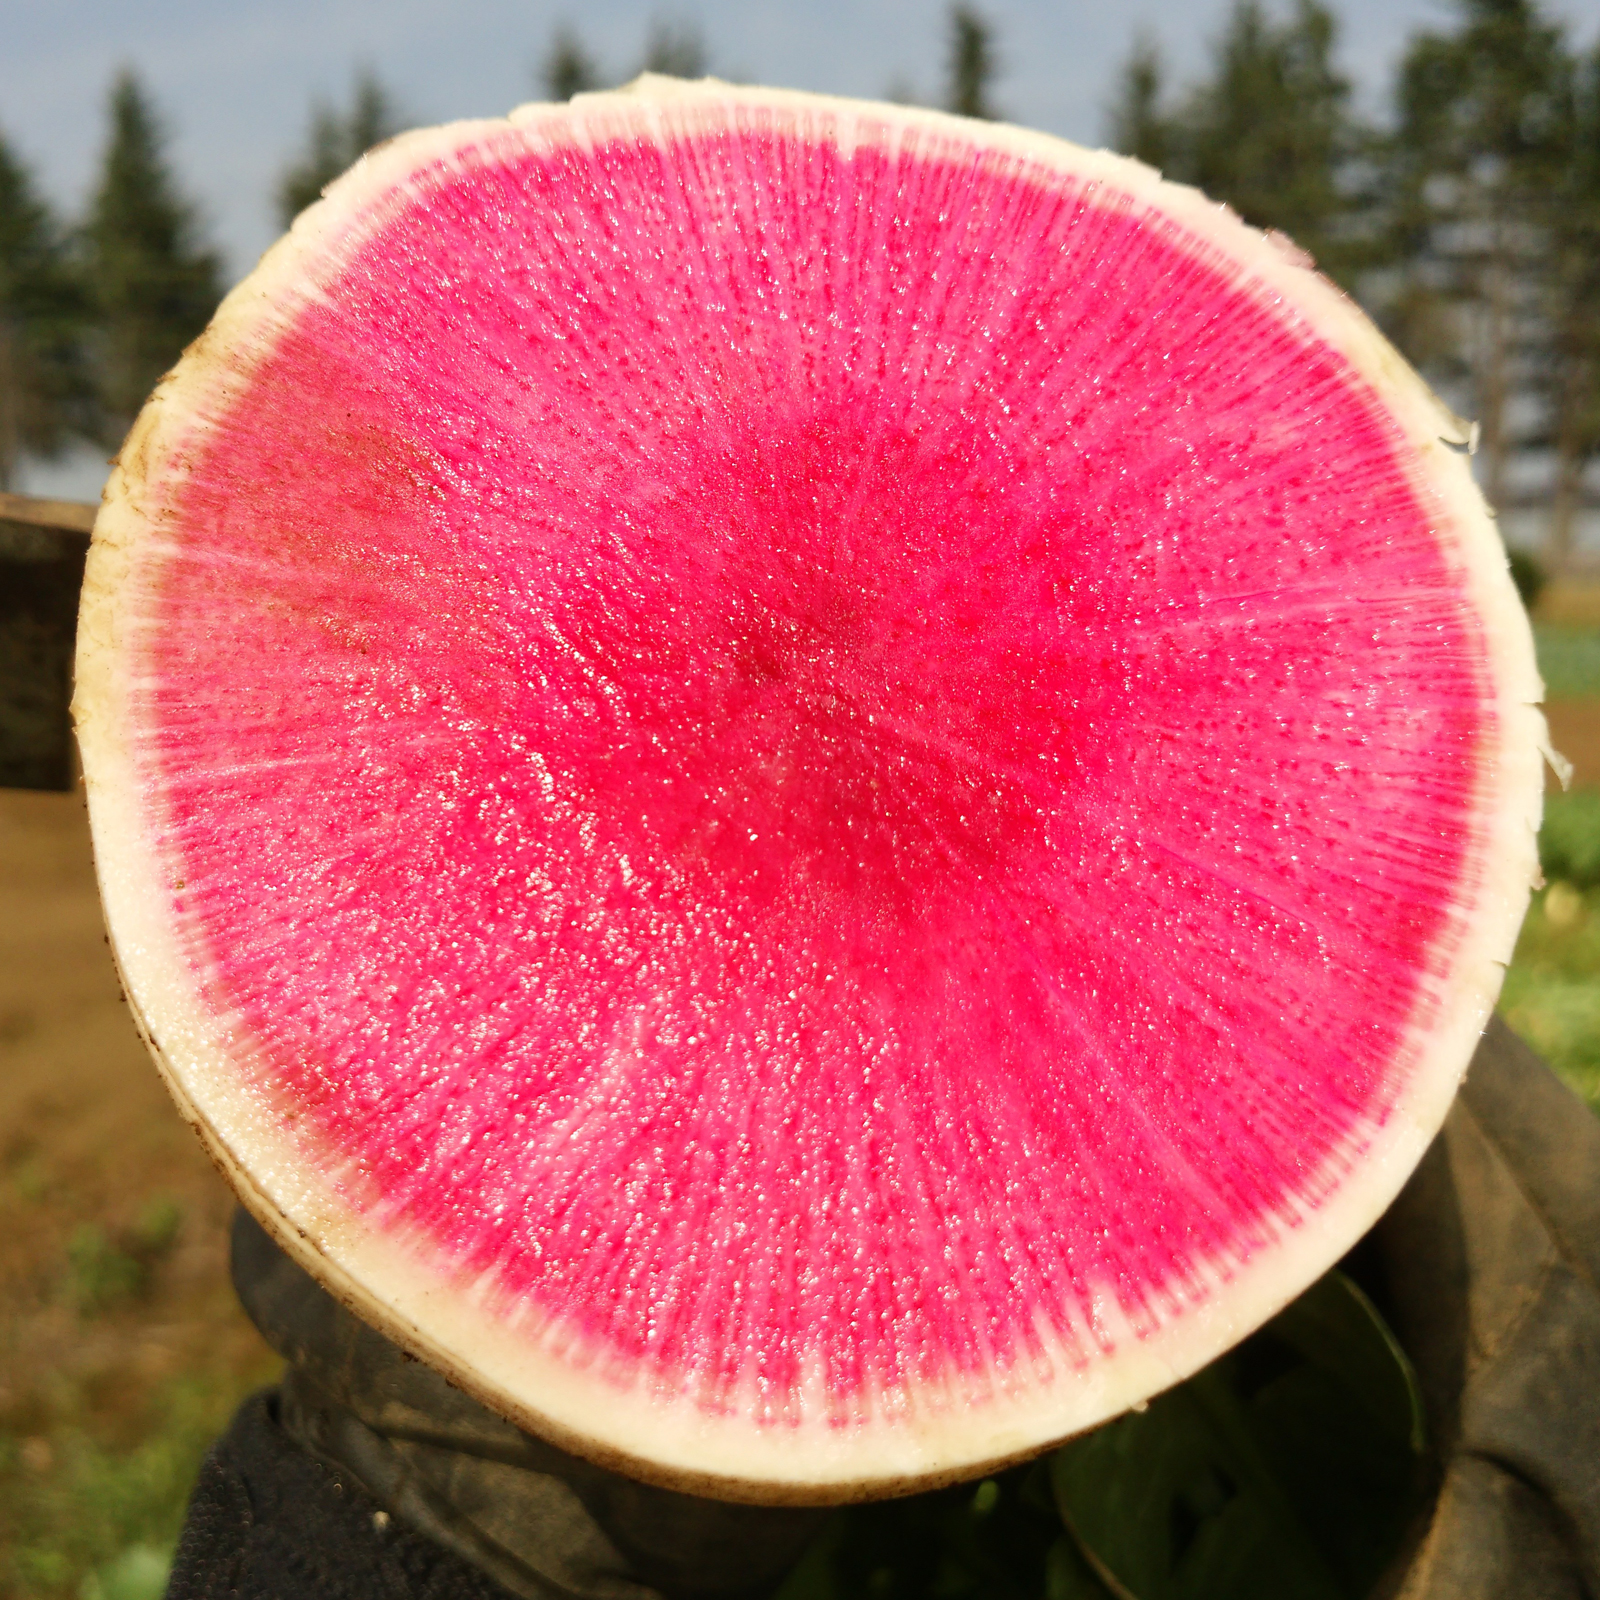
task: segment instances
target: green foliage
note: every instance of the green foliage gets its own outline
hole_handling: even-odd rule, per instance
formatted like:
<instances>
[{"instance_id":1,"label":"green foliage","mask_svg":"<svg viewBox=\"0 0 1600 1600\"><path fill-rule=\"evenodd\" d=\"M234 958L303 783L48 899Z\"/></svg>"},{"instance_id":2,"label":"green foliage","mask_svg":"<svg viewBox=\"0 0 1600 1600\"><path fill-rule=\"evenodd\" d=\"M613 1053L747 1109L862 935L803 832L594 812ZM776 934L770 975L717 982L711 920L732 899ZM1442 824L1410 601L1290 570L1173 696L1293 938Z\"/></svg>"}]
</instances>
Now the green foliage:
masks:
<instances>
[{"instance_id":1,"label":"green foliage","mask_svg":"<svg viewBox=\"0 0 1600 1600\"><path fill-rule=\"evenodd\" d=\"M1094 1570L1141 1600L1201 1600L1222 1594L1234 1600L1287 1596L1363 1600L1393 1551L1424 1490L1422 1407L1411 1369L1378 1314L1349 1280L1336 1273L1322 1280L1257 1335L1176 1389L1055 1454L1050 1471L1062 1517Z\"/></svg>"},{"instance_id":2,"label":"green foliage","mask_svg":"<svg viewBox=\"0 0 1600 1600\"><path fill-rule=\"evenodd\" d=\"M1462 25L1453 33L1422 32L1412 38L1401 66L1397 92L1397 126L1386 152L1395 238L1412 271L1439 283L1445 297L1469 292L1485 269L1513 257L1494 254L1535 248L1539 241L1518 225L1542 222L1567 153L1563 145L1563 106L1571 72L1558 29L1545 23L1529 0L1457 0Z\"/></svg>"},{"instance_id":3,"label":"green foliage","mask_svg":"<svg viewBox=\"0 0 1600 1600\"><path fill-rule=\"evenodd\" d=\"M169 1197L156 1197L147 1203L132 1227L112 1233L96 1222L84 1222L73 1233L67 1245L67 1297L82 1315L92 1316L142 1293L152 1270L174 1245L182 1222L182 1209Z\"/></svg>"},{"instance_id":4,"label":"green foliage","mask_svg":"<svg viewBox=\"0 0 1600 1600\"><path fill-rule=\"evenodd\" d=\"M1541 868L1547 881L1567 883L1581 889L1600 888L1600 790L1577 790L1571 793L1546 795L1544 820L1539 839Z\"/></svg>"},{"instance_id":5,"label":"green foliage","mask_svg":"<svg viewBox=\"0 0 1600 1600\"><path fill-rule=\"evenodd\" d=\"M990 94L997 66L992 26L976 10L965 4L955 4L949 14L949 57L946 108L961 116L993 120L997 114Z\"/></svg>"},{"instance_id":6,"label":"green foliage","mask_svg":"<svg viewBox=\"0 0 1600 1600\"><path fill-rule=\"evenodd\" d=\"M578 94L605 88L608 80L578 34L564 23L557 27L537 75L544 95L551 101L565 101ZM702 35L693 24L658 18L650 26L638 71L685 79L699 79L709 72L709 57Z\"/></svg>"},{"instance_id":7,"label":"green foliage","mask_svg":"<svg viewBox=\"0 0 1600 1600\"><path fill-rule=\"evenodd\" d=\"M1533 0L1454 0L1455 26L1414 34L1398 75L1391 132L1381 135L1352 115L1347 85L1334 67L1335 21L1324 0L1298 0L1282 21L1260 0L1237 0L1203 79L1174 100L1165 97L1160 52L1143 36L1122 69L1107 128L1111 144L1228 203L1250 223L1285 232L1369 307L1411 360L1481 427L1480 478L1493 505L1512 505L1510 461L1518 451L1546 450L1555 463L1548 561L1559 570L1569 559L1588 465L1600 448L1600 47L1579 62Z\"/></svg>"},{"instance_id":8,"label":"green foliage","mask_svg":"<svg viewBox=\"0 0 1600 1600\"><path fill-rule=\"evenodd\" d=\"M1256 1600L1364 1600L1422 1498L1424 1475L1421 1401L1409 1365L1374 1308L1349 1280L1334 1272L1257 1334L1183 1385L1039 1461L970 1486L841 1512L776 1600L1126 1600Z\"/></svg>"},{"instance_id":9,"label":"green foliage","mask_svg":"<svg viewBox=\"0 0 1600 1600\"><path fill-rule=\"evenodd\" d=\"M87 273L96 312L100 399L104 414L103 433L109 442L119 438L159 378L205 326L220 297L219 257L199 244L194 210L179 194L163 153L163 136L154 110L134 76L126 71L115 80L110 97L111 132L84 234Z\"/></svg>"},{"instance_id":10,"label":"green foliage","mask_svg":"<svg viewBox=\"0 0 1600 1600\"><path fill-rule=\"evenodd\" d=\"M1600 982L1600 889L1577 890L1570 879L1562 878L1534 898L1505 980L1498 1008L1504 1017L1590 1105L1600 1112ZM1590 860L1600 853L1600 805L1590 804L1588 808ZM1600 802L1600 796L1591 792L1585 799Z\"/></svg>"},{"instance_id":11,"label":"green foliage","mask_svg":"<svg viewBox=\"0 0 1600 1600\"><path fill-rule=\"evenodd\" d=\"M165 1254L175 1242L183 1220L182 1206L171 1196L153 1196L141 1210L131 1230L132 1244L137 1253L148 1259L155 1259Z\"/></svg>"},{"instance_id":12,"label":"green foliage","mask_svg":"<svg viewBox=\"0 0 1600 1600\"><path fill-rule=\"evenodd\" d=\"M1534 628L1538 665L1548 693L1552 698L1581 698L1600 697L1600 629L1540 622Z\"/></svg>"},{"instance_id":13,"label":"green foliage","mask_svg":"<svg viewBox=\"0 0 1600 1600\"><path fill-rule=\"evenodd\" d=\"M160 1600L165 1593L171 1568L171 1553L137 1542L87 1576L79 1591L80 1600Z\"/></svg>"},{"instance_id":14,"label":"green foliage","mask_svg":"<svg viewBox=\"0 0 1600 1600\"><path fill-rule=\"evenodd\" d=\"M1542 563L1528 551L1521 549L1514 549L1508 552L1508 565L1513 582L1524 607L1529 610L1533 608L1548 582L1548 575Z\"/></svg>"},{"instance_id":15,"label":"green foliage","mask_svg":"<svg viewBox=\"0 0 1600 1600\"><path fill-rule=\"evenodd\" d=\"M1158 167L1177 180L1198 185L1254 225L1286 232L1334 276L1349 276L1371 256L1361 230L1367 200L1359 182L1360 164L1370 142L1349 109L1349 86L1332 65L1337 33L1332 13L1318 0L1299 0L1288 21L1271 21L1258 0L1237 0L1214 50L1209 74L1171 110L1163 109L1161 61L1155 43L1142 36L1122 72L1108 133L1114 147Z\"/></svg>"},{"instance_id":16,"label":"green foliage","mask_svg":"<svg viewBox=\"0 0 1600 1600\"><path fill-rule=\"evenodd\" d=\"M1061 1523L1051 1504L1046 1468L1037 1464L1003 1473L980 1483L852 1509L836 1515L820 1539L773 1599L781 1600L922 1600L933 1595L945 1600L1040 1600L1052 1549L1064 1539Z\"/></svg>"},{"instance_id":17,"label":"green foliage","mask_svg":"<svg viewBox=\"0 0 1600 1600\"><path fill-rule=\"evenodd\" d=\"M65 234L35 189L31 175L0 137L0 491L11 487L21 454L55 456L73 435L93 425L93 388L83 349L89 314L88 298L69 258Z\"/></svg>"},{"instance_id":18,"label":"green foliage","mask_svg":"<svg viewBox=\"0 0 1600 1600\"><path fill-rule=\"evenodd\" d=\"M1349 84L1331 66L1336 32L1332 13L1317 0L1300 0L1290 21L1271 24L1254 0L1238 0L1216 53L1213 78L1195 93L1184 116L1185 178L1233 206L1247 222L1284 231L1328 269L1336 271L1350 254L1347 220L1353 206L1344 179L1358 143L1349 108Z\"/></svg>"},{"instance_id":19,"label":"green foliage","mask_svg":"<svg viewBox=\"0 0 1600 1600\"><path fill-rule=\"evenodd\" d=\"M1508 503L1507 465L1513 449L1539 443L1538 431L1519 431L1517 395L1536 397L1546 378L1551 349L1552 235L1559 181L1570 154L1567 105L1572 69L1559 29L1545 21L1530 0L1458 0L1459 26L1451 33L1422 32L1413 38L1400 69L1395 130L1385 155L1389 244L1400 271L1384 317L1402 349L1436 381L1461 390L1466 411L1481 421L1481 477L1491 504Z\"/></svg>"},{"instance_id":20,"label":"green foliage","mask_svg":"<svg viewBox=\"0 0 1600 1600\"><path fill-rule=\"evenodd\" d=\"M1132 53L1120 73L1108 131L1108 143L1116 150L1163 172L1178 155L1180 131L1162 109L1164 70L1159 48L1151 36L1142 32L1137 36Z\"/></svg>"},{"instance_id":21,"label":"green foliage","mask_svg":"<svg viewBox=\"0 0 1600 1600\"><path fill-rule=\"evenodd\" d=\"M142 1600L160 1594L187 1500L202 1458L242 1397L235 1385L178 1380L160 1387L143 1407L143 1441L131 1449L119 1448L96 1437L68 1412L45 1436L25 1441L0 1431L0 1442L0 1592L22 1597L77 1594L81 1600Z\"/></svg>"},{"instance_id":22,"label":"green foliage","mask_svg":"<svg viewBox=\"0 0 1600 1600\"><path fill-rule=\"evenodd\" d=\"M1557 171L1548 212L1548 314L1550 332L1538 386L1552 419L1548 434L1557 456L1550 557L1555 564L1565 564L1570 555L1585 469L1600 447L1600 49L1600 44L1572 70L1569 90L1558 97Z\"/></svg>"},{"instance_id":23,"label":"green foliage","mask_svg":"<svg viewBox=\"0 0 1600 1600\"><path fill-rule=\"evenodd\" d=\"M399 132L399 121L389 93L371 72L365 70L356 77L349 108L342 112L324 104L314 105L306 147L301 157L286 170L277 189L277 207L281 225L286 229L299 213L319 198L323 190L366 152Z\"/></svg>"},{"instance_id":24,"label":"green foliage","mask_svg":"<svg viewBox=\"0 0 1600 1600\"><path fill-rule=\"evenodd\" d=\"M82 1314L91 1315L134 1295L144 1284L144 1270L138 1260L111 1240L105 1229L95 1222L84 1222L74 1230L67 1247L69 1297Z\"/></svg>"}]
</instances>

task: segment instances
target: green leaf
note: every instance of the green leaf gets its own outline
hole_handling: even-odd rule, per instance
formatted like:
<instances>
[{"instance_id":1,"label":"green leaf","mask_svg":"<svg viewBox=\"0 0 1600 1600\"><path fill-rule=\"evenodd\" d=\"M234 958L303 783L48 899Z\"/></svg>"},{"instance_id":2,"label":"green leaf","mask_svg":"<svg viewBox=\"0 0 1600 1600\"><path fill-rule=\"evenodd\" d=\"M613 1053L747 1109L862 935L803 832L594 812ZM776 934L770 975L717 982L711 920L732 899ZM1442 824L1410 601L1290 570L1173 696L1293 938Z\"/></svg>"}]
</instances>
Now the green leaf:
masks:
<instances>
[{"instance_id":1,"label":"green leaf","mask_svg":"<svg viewBox=\"0 0 1600 1600\"><path fill-rule=\"evenodd\" d=\"M1073 1551L1051 1553L1062 1541L1061 1524L1049 1492L1047 1468L1034 1462L981 1481L902 1499L848 1508L836 1514L772 1600L1043 1600L1047 1587L1052 1600L1105 1600L1105 1594Z\"/></svg>"},{"instance_id":2,"label":"green leaf","mask_svg":"<svg viewBox=\"0 0 1600 1600\"><path fill-rule=\"evenodd\" d=\"M171 1554L139 1543L126 1549L113 1560L87 1577L79 1590L81 1600L160 1600L166 1590L171 1567Z\"/></svg>"},{"instance_id":3,"label":"green leaf","mask_svg":"<svg viewBox=\"0 0 1600 1600\"><path fill-rule=\"evenodd\" d=\"M770 1600L844 1600L844 1594L835 1578L834 1565L849 1512L835 1514L773 1595Z\"/></svg>"},{"instance_id":4,"label":"green leaf","mask_svg":"<svg viewBox=\"0 0 1600 1600\"><path fill-rule=\"evenodd\" d=\"M1410 1365L1372 1304L1344 1274L1331 1273L1244 1344L1147 1406L1056 1452L1049 1467L1057 1506L1085 1562L1116 1600L1258 1600L1361 1600L1398 1543L1422 1486L1422 1407Z\"/></svg>"},{"instance_id":5,"label":"green leaf","mask_svg":"<svg viewBox=\"0 0 1600 1600\"><path fill-rule=\"evenodd\" d=\"M1108 1593L1116 1600L1121 1600L1094 1572L1081 1549L1070 1536L1062 1536L1049 1550L1046 1560L1044 1595L1046 1600L1107 1600Z\"/></svg>"}]
</instances>

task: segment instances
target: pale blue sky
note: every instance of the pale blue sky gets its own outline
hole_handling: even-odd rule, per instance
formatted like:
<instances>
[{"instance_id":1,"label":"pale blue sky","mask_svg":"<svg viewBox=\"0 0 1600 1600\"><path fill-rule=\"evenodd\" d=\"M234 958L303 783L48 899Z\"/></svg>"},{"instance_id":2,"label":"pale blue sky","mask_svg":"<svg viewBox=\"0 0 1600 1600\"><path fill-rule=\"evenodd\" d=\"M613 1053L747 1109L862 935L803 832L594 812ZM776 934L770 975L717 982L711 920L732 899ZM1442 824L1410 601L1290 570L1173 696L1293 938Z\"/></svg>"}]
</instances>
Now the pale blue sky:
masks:
<instances>
[{"instance_id":1,"label":"pale blue sky","mask_svg":"<svg viewBox=\"0 0 1600 1600\"><path fill-rule=\"evenodd\" d=\"M392 87L414 123L499 113L534 95L536 66L559 20L576 27L609 72L632 71L653 16L699 23L715 68L750 80L876 97L898 79L926 98L937 94L942 74L945 0L743 0L275 0L271 5L205 0L0 0L0 129L36 170L49 196L67 211L82 203L102 144L104 90L118 64L133 64L155 95L171 127L171 158L236 276L245 272L276 232L270 196L276 176L302 140L313 95L345 98L355 65L366 62ZM1010 119L1083 141L1099 142L1110 85L1140 25L1160 38L1178 77L1197 70L1228 9L1228 0L991 0L979 6L996 24L1003 68L996 93ZM1408 34L1449 22L1450 0L1343 0L1342 60L1370 104L1378 103ZM1600 33L1600 0L1545 0L1548 15L1563 18L1584 44Z\"/></svg>"}]
</instances>

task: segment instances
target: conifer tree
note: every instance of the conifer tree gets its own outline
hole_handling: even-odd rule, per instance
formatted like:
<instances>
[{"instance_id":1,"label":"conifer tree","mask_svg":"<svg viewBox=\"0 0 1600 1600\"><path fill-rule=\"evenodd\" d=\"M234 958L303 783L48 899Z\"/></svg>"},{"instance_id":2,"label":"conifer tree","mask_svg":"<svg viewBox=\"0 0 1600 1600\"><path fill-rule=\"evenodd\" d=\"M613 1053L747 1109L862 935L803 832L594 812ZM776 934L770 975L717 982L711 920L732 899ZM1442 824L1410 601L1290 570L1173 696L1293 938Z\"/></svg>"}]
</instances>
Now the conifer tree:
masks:
<instances>
[{"instance_id":1,"label":"conifer tree","mask_svg":"<svg viewBox=\"0 0 1600 1600\"><path fill-rule=\"evenodd\" d=\"M546 96L552 101L567 101L577 94L596 90L602 86L599 69L577 34L565 24L555 30L550 48L540 69L540 77Z\"/></svg>"},{"instance_id":2,"label":"conifer tree","mask_svg":"<svg viewBox=\"0 0 1600 1600\"><path fill-rule=\"evenodd\" d=\"M54 456L75 436L93 429L93 392L83 350L89 310L81 281L70 268L64 234L36 191L29 172L0 137L0 490L12 488L22 455Z\"/></svg>"},{"instance_id":3,"label":"conifer tree","mask_svg":"<svg viewBox=\"0 0 1600 1600\"><path fill-rule=\"evenodd\" d=\"M1543 379L1555 465L1547 558L1558 572L1571 561L1577 515L1583 502L1585 476L1600 449L1600 47L1598 43L1573 74L1572 89L1564 99L1559 144L1559 178L1552 200L1550 228L1550 330Z\"/></svg>"},{"instance_id":4,"label":"conifer tree","mask_svg":"<svg viewBox=\"0 0 1600 1600\"><path fill-rule=\"evenodd\" d=\"M1216 52L1212 79L1197 91L1186 110L1187 179L1233 207L1247 222L1287 233L1336 278L1356 265L1351 226L1352 196L1343 181L1357 149L1358 137L1349 109L1349 85L1332 66L1336 23L1322 0L1298 0L1293 16L1280 24L1268 20L1257 0L1238 0Z\"/></svg>"},{"instance_id":5,"label":"conifer tree","mask_svg":"<svg viewBox=\"0 0 1600 1600\"><path fill-rule=\"evenodd\" d=\"M1169 111L1163 107L1161 59L1152 40L1140 38L1123 69L1108 129L1113 146L1229 204L1250 224L1286 233L1333 276L1348 281L1373 258L1365 215L1371 198L1357 179L1361 158L1370 141L1349 110L1349 85L1334 68L1335 22L1322 0L1298 0L1292 15L1280 22L1269 17L1258 0L1237 0L1213 51L1210 72Z\"/></svg>"},{"instance_id":6,"label":"conifer tree","mask_svg":"<svg viewBox=\"0 0 1600 1600\"><path fill-rule=\"evenodd\" d=\"M1159 170L1165 170L1176 152L1176 130L1171 119L1162 109L1164 71L1159 48L1150 36L1142 33L1136 40L1133 51L1121 71L1109 121L1108 140L1110 147Z\"/></svg>"},{"instance_id":7,"label":"conifer tree","mask_svg":"<svg viewBox=\"0 0 1600 1600\"><path fill-rule=\"evenodd\" d=\"M992 120L997 114L991 98L991 84L996 72L996 64L992 26L977 11L964 4L956 4L950 13L948 89L946 100L947 109L959 115Z\"/></svg>"},{"instance_id":8,"label":"conifer tree","mask_svg":"<svg viewBox=\"0 0 1600 1600\"><path fill-rule=\"evenodd\" d=\"M284 174L278 186L277 203L280 224L286 229L300 212L319 198L324 188L370 149L399 132L399 120L389 93L371 71L362 71L356 78L348 110L341 112L323 103L314 105L305 152Z\"/></svg>"},{"instance_id":9,"label":"conifer tree","mask_svg":"<svg viewBox=\"0 0 1600 1600\"><path fill-rule=\"evenodd\" d=\"M153 107L130 71L116 78L110 96L111 130L99 183L84 230L85 270L95 314L99 388L105 436L119 438L158 379L205 326L220 297L220 260L200 244L193 207L180 196L164 155L163 138Z\"/></svg>"},{"instance_id":10,"label":"conifer tree","mask_svg":"<svg viewBox=\"0 0 1600 1600\"><path fill-rule=\"evenodd\" d=\"M1389 319L1403 349L1453 395L1458 408L1480 420L1484 492L1498 509L1508 505L1510 458L1523 443L1515 426L1519 396L1533 394L1550 355L1553 203L1564 182L1563 102L1570 91L1571 67L1559 29L1544 20L1531 0L1457 0L1460 25L1454 33L1419 33L1409 45L1400 73L1397 126L1387 161L1394 246L1403 277Z\"/></svg>"}]
</instances>

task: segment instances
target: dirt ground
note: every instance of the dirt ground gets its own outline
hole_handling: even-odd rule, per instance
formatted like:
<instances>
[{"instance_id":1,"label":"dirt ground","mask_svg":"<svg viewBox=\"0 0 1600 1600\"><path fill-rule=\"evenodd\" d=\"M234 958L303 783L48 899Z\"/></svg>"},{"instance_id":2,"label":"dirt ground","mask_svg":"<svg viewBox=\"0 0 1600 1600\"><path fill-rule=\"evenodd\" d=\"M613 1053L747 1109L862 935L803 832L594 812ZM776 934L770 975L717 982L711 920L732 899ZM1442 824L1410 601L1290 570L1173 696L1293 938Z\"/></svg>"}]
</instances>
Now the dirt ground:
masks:
<instances>
[{"instance_id":1,"label":"dirt ground","mask_svg":"<svg viewBox=\"0 0 1600 1600\"><path fill-rule=\"evenodd\" d=\"M244 1392L271 1375L273 1360L236 1306L226 1280L225 1230L232 1201L193 1134L175 1113L132 1026L104 940L81 796L0 790L0 1594L77 1594L83 1574L116 1557L128 1542L169 1527L195 1456ZM165 1443L155 1458L139 1448L155 1431Z\"/></svg>"},{"instance_id":2,"label":"dirt ground","mask_svg":"<svg viewBox=\"0 0 1600 1600\"><path fill-rule=\"evenodd\" d=\"M1551 700L1545 707L1552 745L1573 764L1573 786L1587 788L1600 787L1600 698L1580 700L1573 699Z\"/></svg>"},{"instance_id":3,"label":"dirt ground","mask_svg":"<svg viewBox=\"0 0 1600 1600\"><path fill-rule=\"evenodd\" d=\"M1551 584L1540 597L1535 614L1539 621L1584 627L1600 627L1600 578L1561 580Z\"/></svg>"}]
</instances>

